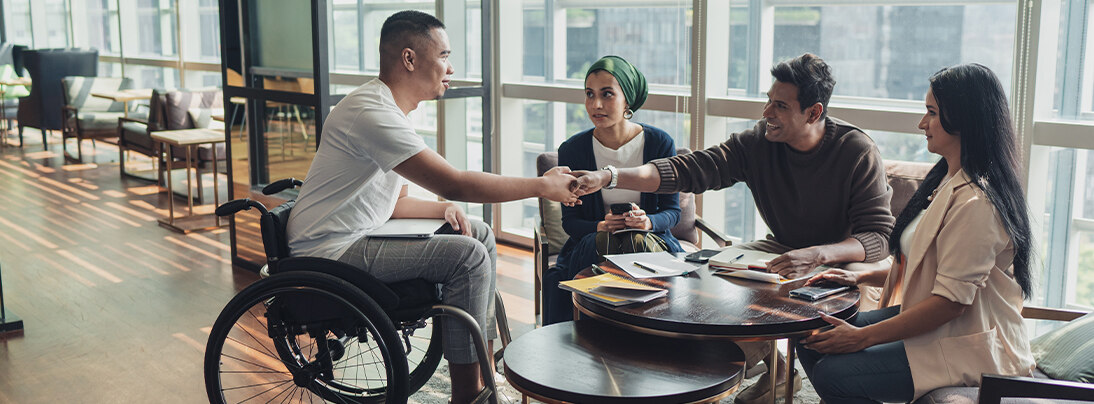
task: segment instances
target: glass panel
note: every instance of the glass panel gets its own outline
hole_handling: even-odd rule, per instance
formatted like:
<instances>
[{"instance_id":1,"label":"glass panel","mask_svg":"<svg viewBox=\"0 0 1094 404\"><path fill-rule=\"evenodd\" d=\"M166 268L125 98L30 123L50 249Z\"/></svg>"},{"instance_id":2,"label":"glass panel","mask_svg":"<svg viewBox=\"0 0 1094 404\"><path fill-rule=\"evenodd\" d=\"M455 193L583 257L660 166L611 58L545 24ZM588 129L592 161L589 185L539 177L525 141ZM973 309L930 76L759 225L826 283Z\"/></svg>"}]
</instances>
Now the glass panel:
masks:
<instances>
[{"instance_id":1,"label":"glass panel","mask_svg":"<svg viewBox=\"0 0 1094 404\"><path fill-rule=\"evenodd\" d=\"M1014 3L929 6L840 5L811 7L774 7L769 20L749 21L748 7L733 7L730 12L730 88L747 88L747 36L749 27L760 27L760 38L770 38L773 44L771 63L812 52L825 59L832 68L836 79L835 95L920 100L926 91L928 77L942 67L967 62L981 63L992 69L1005 84L1011 82L1016 9ZM767 67L757 74L761 83L767 82Z\"/></svg>"},{"instance_id":2,"label":"glass panel","mask_svg":"<svg viewBox=\"0 0 1094 404\"><path fill-rule=\"evenodd\" d=\"M391 15L399 11L411 9L435 15L434 5L430 2L405 0L401 1L373 1L335 0L332 5L331 17L329 30L330 34L331 65L333 70L379 74L379 57L378 48L381 28L384 21ZM461 74L461 68L457 65L457 75ZM459 52L467 52L463 49L453 49Z\"/></svg>"},{"instance_id":3,"label":"glass panel","mask_svg":"<svg viewBox=\"0 0 1094 404\"><path fill-rule=\"evenodd\" d=\"M183 54L185 59L189 61L219 62L220 58L219 3L215 0L198 0L196 7L193 1L181 3L179 13L182 26L182 36L181 40L184 50Z\"/></svg>"},{"instance_id":4,"label":"glass panel","mask_svg":"<svg viewBox=\"0 0 1094 404\"><path fill-rule=\"evenodd\" d=\"M301 55L312 55L311 28L311 3L292 0L250 0L247 8L251 14L254 34L250 41L253 41L256 66L307 70L312 70L312 58Z\"/></svg>"},{"instance_id":5,"label":"glass panel","mask_svg":"<svg viewBox=\"0 0 1094 404\"><path fill-rule=\"evenodd\" d=\"M1068 265L1069 271L1067 285L1074 285L1074 290L1068 290L1068 303L1090 309L1094 308L1094 150L1082 150L1077 153L1077 159L1076 183L1074 191L1072 227L1075 231L1074 235L1077 239L1076 265Z\"/></svg>"},{"instance_id":6,"label":"glass panel","mask_svg":"<svg viewBox=\"0 0 1094 404\"><path fill-rule=\"evenodd\" d=\"M603 55L618 55L638 66L651 84L690 85L690 64L691 8L686 6L666 7L656 5L641 7L572 8L548 16L541 3L524 5L525 31L525 64L524 71L526 75L542 77L549 74L548 81L565 78L582 79L589 66ZM554 27L565 27L564 35L553 34ZM539 49L551 49L540 60ZM555 58L563 58L564 64L555 63ZM565 43L548 43L563 38Z\"/></svg>"},{"instance_id":7,"label":"glass panel","mask_svg":"<svg viewBox=\"0 0 1094 404\"><path fill-rule=\"evenodd\" d=\"M127 20L123 18L123 25L131 25L131 29L135 31L135 35L126 37L137 39L134 41L125 41L126 51L138 56L173 56L177 55L175 36L176 31L174 9L174 0L136 0L135 20Z\"/></svg>"},{"instance_id":8,"label":"glass panel","mask_svg":"<svg viewBox=\"0 0 1094 404\"><path fill-rule=\"evenodd\" d=\"M1076 119L1088 121L1094 120L1094 41L1090 40L1091 32L1094 32L1094 1L1074 0L1068 1L1060 1L1060 13L1058 17L1058 52L1054 55L1050 54L1046 57L1055 56L1056 66L1056 85L1053 98L1053 116L1068 119ZM1051 21L1052 17L1044 20Z\"/></svg>"},{"instance_id":9,"label":"glass panel","mask_svg":"<svg viewBox=\"0 0 1094 404\"><path fill-rule=\"evenodd\" d=\"M199 88L216 87L221 86L221 80L222 78L221 73L217 72L201 71L188 70L186 73L186 87L195 89Z\"/></svg>"},{"instance_id":10,"label":"glass panel","mask_svg":"<svg viewBox=\"0 0 1094 404\"><path fill-rule=\"evenodd\" d=\"M289 177L304 178L315 154L315 142L314 109L308 106L288 104L271 101L267 103L265 122L265 138L268 161L269 177L271 181Z\"/></svg>"},{"instance_id":11,"label":"glass panel","mask_svg":"<svg viewBox=\"0 0 1094 404\"><path fill-rule=\"evenodd\" d=\"M331 65L333 70L340 70L357 71L362 70L361 61L361 49L362 45L359 41L358 8L356 0L337 0L333 2L332 18L330 26L330 38Z\"/></svg>"},{"instance_id":12,"label":"glass panel","mask_svg":"<svg viewBox=\"0 0 1094 404\"><path fill-rule=\"evenodd\" d=\"M738 183L728 188L717 191L708 191L704 193L703 217L712 223L722 224L721 231L731 236L740 238L744 241L750 241L761 235L766 228L761 220L757 219L752 195L746 184ZM711 147L721 143L728 139L730 135L755 127L757 120L729 118L722 119L712 119L716 124L725 125L726 129L724 136L713 136L714 134L706 136L705 147Z\"/></svg>"},{"instance_id":13,"label":"glass panel","mask_svg":"<svg viewBox=\"0 0 1094 404\"><path fill-rule=\"evenodd\" d=\"M413 124L416 132L422 136L427 146L434 150L438 150L438 142L437 101L427 101L419 104L419 107L409 113L408 117ZM411 182L409 188L409 195L428 200L436 200L437 196L425 189Z\"/></svg>"},{"instance_id":14,"label":"glass panel","mask_svg":"<svg viewBox=\"0 0 1094 404\"><path fill-rule=\"evenodd\" d=\"M56 48L68 47L69 43L68 32L67 30L68 26L69 14L67 9L65 0L46 0L44 4L45 18L42 22L52 22L46 25L46 39L45 47Z\"/></svg>"},{"instance_id":15,"label":"glass panel","mask_svg":"<svg viewBox=\"0 0 1094 404\"><path fill-rule=\"evenodd\" d=\"M179 87L179 69L151 66L147 66L128 64L125 67L125 75L134 80L134 84L135 88L175 88ZM104 74L100 73L101 77Z\"/></svg>"},{"instance_id":16,"label":"glass panel","mask_svg":"<svg viewBox=\"0 0 1094 404\"><path fill-rule=\"evenodd\" d=\"M874 141L878 147L884 160L895 160L933 163L938 161L939 155L931 153L926 149L926 141L924 135L920 134L880 131L865 131Z\"/></svg>"},{"instance_id":17,"label":"glass panel","mask_svg":"<svg viewBox=\"0 0 1094 404\"><path fill-rule=\"evenodd\" d=\"M467 78L482 78L482 32L483 24L482 17L481 2L468 2L468 6L465 13L466 19L466 44L454 50L462 53L466 53L465 60L465 66L456 66L456 77Z\"/></svg>"},{"instance_id":18,"label":"glass panel","mask_svg":"<svg viewBox=\"0 0 1094 404\"><path fill-rule=\"evenodd\" d=\"M447 161L458 169L474 171L482 171L483 165L482 102L481 98L474 97L470 98L450 99L443 100L444 110L444 156ZM481 220L483 216L483 204L460 203L469 214Z\"/></svg>"},{"instance_id":19,"label":"glass panel","mask_svg":"<svg viewBox=\"0 0 1094 404\"><path fill-rule=\"evenodd\" d=\"M117 55L120 51L120 44L118 32L118 19L117 2L109 0L73 0L74 25L74 45L80 47L88 47L98 49L101 55Z\"/></svg>"},{"instance_id":20,"label":"glass panel","mask_svg":"<svg viewBox=\"0 0 1094 404\"><path fill-rule=\"evenodd\" d=\"M33 37L31 29L30 0L4 0L4 18L7 40L12 43L26 45L31 48L39 47L33 42Z\"/></svg>"}]
</instances>

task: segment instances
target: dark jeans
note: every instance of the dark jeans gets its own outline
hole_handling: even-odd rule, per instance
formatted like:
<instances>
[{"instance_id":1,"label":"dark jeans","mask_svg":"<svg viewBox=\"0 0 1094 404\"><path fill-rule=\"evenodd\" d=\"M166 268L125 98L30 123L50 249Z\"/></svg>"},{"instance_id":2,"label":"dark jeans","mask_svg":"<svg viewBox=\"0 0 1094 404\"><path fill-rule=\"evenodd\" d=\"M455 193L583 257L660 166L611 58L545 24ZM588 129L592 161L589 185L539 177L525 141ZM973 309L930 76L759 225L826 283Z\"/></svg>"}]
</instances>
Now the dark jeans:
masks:
<instances>
[{"instance_id":1,"label":"dark jeans","mask_svg":"<svg viewBox=\"0 0 1094 404\"><path fill-rule=\"evenodd\" d=\"M850 403L908 402L913 398L914 386L903 342L898 341L868 347L862 351L848 354L824 354L799 346L797 348L798 357L818 395L827 403ZM882 309L859 313L849 324L860 327L879 322L897 315L900 310L899 305Z\"/></svg>"}]
</instances>

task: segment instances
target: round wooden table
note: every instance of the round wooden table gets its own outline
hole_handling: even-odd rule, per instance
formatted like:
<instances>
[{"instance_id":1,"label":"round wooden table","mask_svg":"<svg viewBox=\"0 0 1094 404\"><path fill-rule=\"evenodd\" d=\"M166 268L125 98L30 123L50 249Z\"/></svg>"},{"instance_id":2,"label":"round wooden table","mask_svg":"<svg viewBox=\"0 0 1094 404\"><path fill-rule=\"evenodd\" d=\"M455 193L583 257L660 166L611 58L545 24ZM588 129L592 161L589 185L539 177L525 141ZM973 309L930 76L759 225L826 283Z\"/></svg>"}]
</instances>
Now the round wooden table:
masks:
<instances>
[{"instance_id":1,"label":"round wooden table","mask_svg":"<svg viewBox=\"0 0 1094 404\"><path fill-rule=\"evenodd\" d=\"M546 402L599 403L677 403L712 402L730 395L740 386L744 371L744 354L736 344L713 341L684 340L635 332L590 319L555 324L533 330L512 341L504 350L505 375L512 386L527 396Z\"/></svg>"},{"instance_id":2,"label":"round wooden table","mask_svg":"<svg viewBox=\"0 0 1094 404\"><path fill-rule=\"evenodd\" d=\"M644 283L668 288L668 295L645 303L620 306L610 306L574 293L575 318L580 314L640 332L670 337L700 339L767 340L788 339L788 363L793 364L795 359L794 348L798 340L829 324L819 317L821 312L846 320L858 313L859 291L855 289L814 302L790 298L789 291L804 285L806 278L781 284L776 284L712 275L710 270L702 268L689 275L649 280ZM606 263L601 268L626 277L622 271ZM787 403L792 402L792 383L787 383ZM578 273L577 278L593 276L591 268ZM788 377L792 377L793 366L787 366ZM777 349L772 349L772 357L777 356Z\"/></svg>"}]
</instances>

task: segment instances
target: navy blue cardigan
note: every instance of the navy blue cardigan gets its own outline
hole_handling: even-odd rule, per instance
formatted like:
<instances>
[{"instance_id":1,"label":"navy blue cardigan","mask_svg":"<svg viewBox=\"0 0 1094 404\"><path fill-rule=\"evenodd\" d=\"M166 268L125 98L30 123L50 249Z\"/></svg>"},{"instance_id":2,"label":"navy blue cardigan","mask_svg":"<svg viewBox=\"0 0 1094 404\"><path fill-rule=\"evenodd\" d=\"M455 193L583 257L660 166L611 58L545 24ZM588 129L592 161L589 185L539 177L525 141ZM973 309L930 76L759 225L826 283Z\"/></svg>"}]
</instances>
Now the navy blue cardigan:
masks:
<instances>
[{"instance_id":1,"label":"navy blue cardigan","mask_svg":"<svg viewBox=\"0 0 1094 404\"><path fill-rule=\"evenodd\" d=\"M563 228L570 237L560 252L559 261L560 263L578 241L588 234L596 232L597 223L603 220L606 213L602 193L598 191L581 197L582 204L572 207L562 206L562 220ZM664 194L641 193L639 205L649 216L652 227L651 232L656 234L664 240L672 252L683 251L678 241L669 230L679 222L681 212L678 193ZM593 149L593 128L572 136L558 147L558 165L568 167L573 170L597 170ZM645 139L642 162L646 163L652 160L677 155L673 139L663 130L642 123Z\"/></svg>"}]
</instances>

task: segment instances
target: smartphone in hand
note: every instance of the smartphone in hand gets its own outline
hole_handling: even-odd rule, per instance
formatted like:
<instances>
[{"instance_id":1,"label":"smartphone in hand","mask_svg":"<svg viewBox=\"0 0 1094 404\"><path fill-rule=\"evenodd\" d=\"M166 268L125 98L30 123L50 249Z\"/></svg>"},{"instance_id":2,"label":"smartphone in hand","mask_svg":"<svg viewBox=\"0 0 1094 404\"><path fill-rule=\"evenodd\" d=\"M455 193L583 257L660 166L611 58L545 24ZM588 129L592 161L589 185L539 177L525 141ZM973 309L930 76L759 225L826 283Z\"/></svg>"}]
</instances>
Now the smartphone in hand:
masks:
<instances>
[{"instance_id":1,"label":"smartphone in hand","mask_svg":"<svg viewBox=\"0 0 1094 404\"><path fill-rule=\"evenodd\" d=\"M631 210L632 210L633 203L615 203L610 205L610 213L618 215L623 214Z\"/></svg>"}]
</instances>

